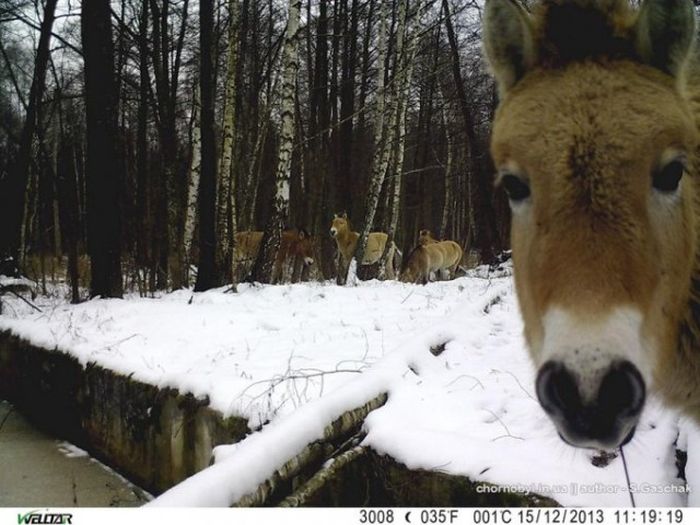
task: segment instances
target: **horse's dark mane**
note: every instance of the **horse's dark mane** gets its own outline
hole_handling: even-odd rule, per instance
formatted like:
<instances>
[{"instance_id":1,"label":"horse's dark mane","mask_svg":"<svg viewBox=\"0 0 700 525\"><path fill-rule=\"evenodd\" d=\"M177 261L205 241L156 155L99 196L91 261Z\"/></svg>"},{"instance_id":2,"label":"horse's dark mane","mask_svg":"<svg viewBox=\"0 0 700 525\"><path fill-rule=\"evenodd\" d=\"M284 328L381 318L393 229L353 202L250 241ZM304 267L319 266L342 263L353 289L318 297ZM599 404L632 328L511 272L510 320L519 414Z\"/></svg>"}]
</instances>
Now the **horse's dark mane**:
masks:
<instances>
[{"instance_id":1,"label":"horse's dark mane","mask_svg":"<svg viewBox=\"0 0 700 525\"><path fill-rule=\"evenodd\" d=\"M533 13L538 65L545 67L560 67L568 63L590 59L639 59L635 46L631 10L628 0L543 0L535 8Z\"/></svg>"}]
</instances>

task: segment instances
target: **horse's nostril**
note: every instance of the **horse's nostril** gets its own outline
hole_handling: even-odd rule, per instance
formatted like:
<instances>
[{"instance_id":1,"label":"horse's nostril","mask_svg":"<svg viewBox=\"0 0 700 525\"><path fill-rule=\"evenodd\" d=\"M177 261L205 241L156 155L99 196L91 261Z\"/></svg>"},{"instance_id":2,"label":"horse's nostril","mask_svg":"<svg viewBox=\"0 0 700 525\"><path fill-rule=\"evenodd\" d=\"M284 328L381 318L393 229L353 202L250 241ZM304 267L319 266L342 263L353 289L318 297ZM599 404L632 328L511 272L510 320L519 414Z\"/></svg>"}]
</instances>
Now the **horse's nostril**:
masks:
<instances>
[{"instance_id":1,"label":"horse's nostril","mask_svg":"<svg viewBox=\"0 0 700 525\"><path fill-rule=\"evenodd\" d=\"M622 360L611 362L597 372L583 369L584 376L576 375L560 361L549 361L542 366L537 375L536 390L541 405L554 421L558 430L567 442L580 446L596 446L606 448L615 447L632 439L634 427L645 403L645 383L639 370L629 361Z\"/></svg>"},{"instance_id":2,"label":"horse's nostril","mask_svg":"<svg viewBox=\"0 0 700 525\"><path fill-rule=\"evenodd\" d=\"M549 361L542 366L538 374L536 382L536 388L538 397L543 408L548 412L553 414L564 415L568 414L581 407L581 401L580 396L575 379L563 364L553 361Z\"/></svg>"},{"instance_id":3,"label":"horse's nostril","mask_svg":"<svg viewBox=\"0 0 700 525\"><path fill-rule=\"evenodd\" d=\"M635 434L636 428L636 426L630 430L626 436L622 441L619 446L623 446L629 443L633 438Z\"/></svg>"},{"instance_id":4,"label":"horse's nostril","mask_svg":"<svg viewBox=\"0 0 700 525\"><path fill-rule=\"evenodd\" d=\"M612 416L634 416L640 414L645 401L645 384L639 371L630 361L622 361L612 365L610 369L603 378L601 384L598 395L598 405Z\"/></svg>"}]
</instances>

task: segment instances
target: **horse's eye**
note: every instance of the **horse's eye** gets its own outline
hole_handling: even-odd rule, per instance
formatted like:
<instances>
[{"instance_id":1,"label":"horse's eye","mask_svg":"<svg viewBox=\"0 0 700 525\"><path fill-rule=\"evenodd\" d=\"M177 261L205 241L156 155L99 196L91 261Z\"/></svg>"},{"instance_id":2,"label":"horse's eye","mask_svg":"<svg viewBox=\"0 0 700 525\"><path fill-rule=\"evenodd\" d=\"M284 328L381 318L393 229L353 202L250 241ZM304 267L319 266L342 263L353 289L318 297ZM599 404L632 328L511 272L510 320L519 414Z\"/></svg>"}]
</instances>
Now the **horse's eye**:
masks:
<instances>
[{"instance_id":1,"label":"horse's eye","mask_svg":"<svg viewBox=\"0 0 700 525\"><path fill-rule=\"evenodd\" d=\"M516 176L511 174L507 174L502 176L500 184L502 185L508 196L508 197L512 202L517 203L527 199L530 195L530 188L527 182Z\"/></svg>"},{"instance_id":2,"label":"horse's eye","mask_svg":"<svg viewBox=\"0 0 700 525\"><path fill-rule=\"evenodd\" d=\"M670 162L656 171L653 176L652 183L654 188L659 191L669 193L677 190L683 174L686 169L683 160L677 159Z\"/></svg>"}]
</instances>

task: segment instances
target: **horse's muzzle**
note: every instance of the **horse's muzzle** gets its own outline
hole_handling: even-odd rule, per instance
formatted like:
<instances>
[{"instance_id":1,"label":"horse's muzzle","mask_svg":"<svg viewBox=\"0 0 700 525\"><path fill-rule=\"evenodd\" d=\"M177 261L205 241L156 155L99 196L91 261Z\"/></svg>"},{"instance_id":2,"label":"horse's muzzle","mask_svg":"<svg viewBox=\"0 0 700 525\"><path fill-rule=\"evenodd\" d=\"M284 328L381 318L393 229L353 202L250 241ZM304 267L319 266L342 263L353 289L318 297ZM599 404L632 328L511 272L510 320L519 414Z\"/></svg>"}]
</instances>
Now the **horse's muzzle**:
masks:
<instances>
[{"instance_id":1,"label":"horse's muzzle","mask_svg":"<svg viewBox=\"0 0 700 525\"><path fill-rule=\"evenodd\" d=\"M612 449L622 445L631 440L645 401L645 383L639 371L630 361L614 361L602 374L594 395L584 397L581 393L578 377L562 363L554 360L545 363L538 372L536 383L537 396L543 408L554 422L562 439L571 445L588 448Z\"/></svg>"}]
</instances>

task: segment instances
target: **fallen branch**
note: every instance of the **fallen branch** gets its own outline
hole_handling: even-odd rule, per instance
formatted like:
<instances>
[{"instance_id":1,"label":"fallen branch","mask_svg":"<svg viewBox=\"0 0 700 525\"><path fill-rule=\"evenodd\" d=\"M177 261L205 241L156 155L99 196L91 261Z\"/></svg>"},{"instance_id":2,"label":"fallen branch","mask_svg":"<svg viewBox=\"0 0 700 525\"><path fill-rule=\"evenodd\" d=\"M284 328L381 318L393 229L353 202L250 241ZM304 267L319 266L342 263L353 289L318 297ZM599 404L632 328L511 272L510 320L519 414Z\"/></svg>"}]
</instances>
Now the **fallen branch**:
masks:
<instances>
[{"instance_id":1,"label":"fallen branch","mask_svg":"<svg viewBox=\"0 0 700 525\"><path fill-rule=\"evenodd\" d=\"M279 506L284 507L298 507L306 505L315 495L326 486L327 481L340 475L345 466L353 462L367 454L367 448L360 446L356 446L340 455L336 458L326 467L320 470L315 474L300 488L280 502Z\"/></svg>"},{"instance_id":2,"label":"fallen branch","mask_svg":"<svg viewBox=\"0 0 700 525\"><path fill-rule=\"evenodd\" d=\"M280 493L286 488L299 482L299 477L303 483L305 477L312 478L324 462L333 455L336 450L344 444L351 435L356 433L370 412L384 405L388 397L387 394L381 394L362 406L346 412L324 429L323 438L308 445L298 454L288 461L254 491L238 500L231 506L238 507L263 506L273 505L289 495Z\"/></svg>"},{"instance_id":3,"label":"fallen branch","mask_svg":"<svg viewBox=\"0 0 700 525\"><path fill-rule=\"evenodd\" d=\"M10 287L8 286L0 286L0 296L8 292L12 294L24 302L37 311L41 313L43 311L35 305L30 301L23 297Z\"/></svg>"}]
</instances>

